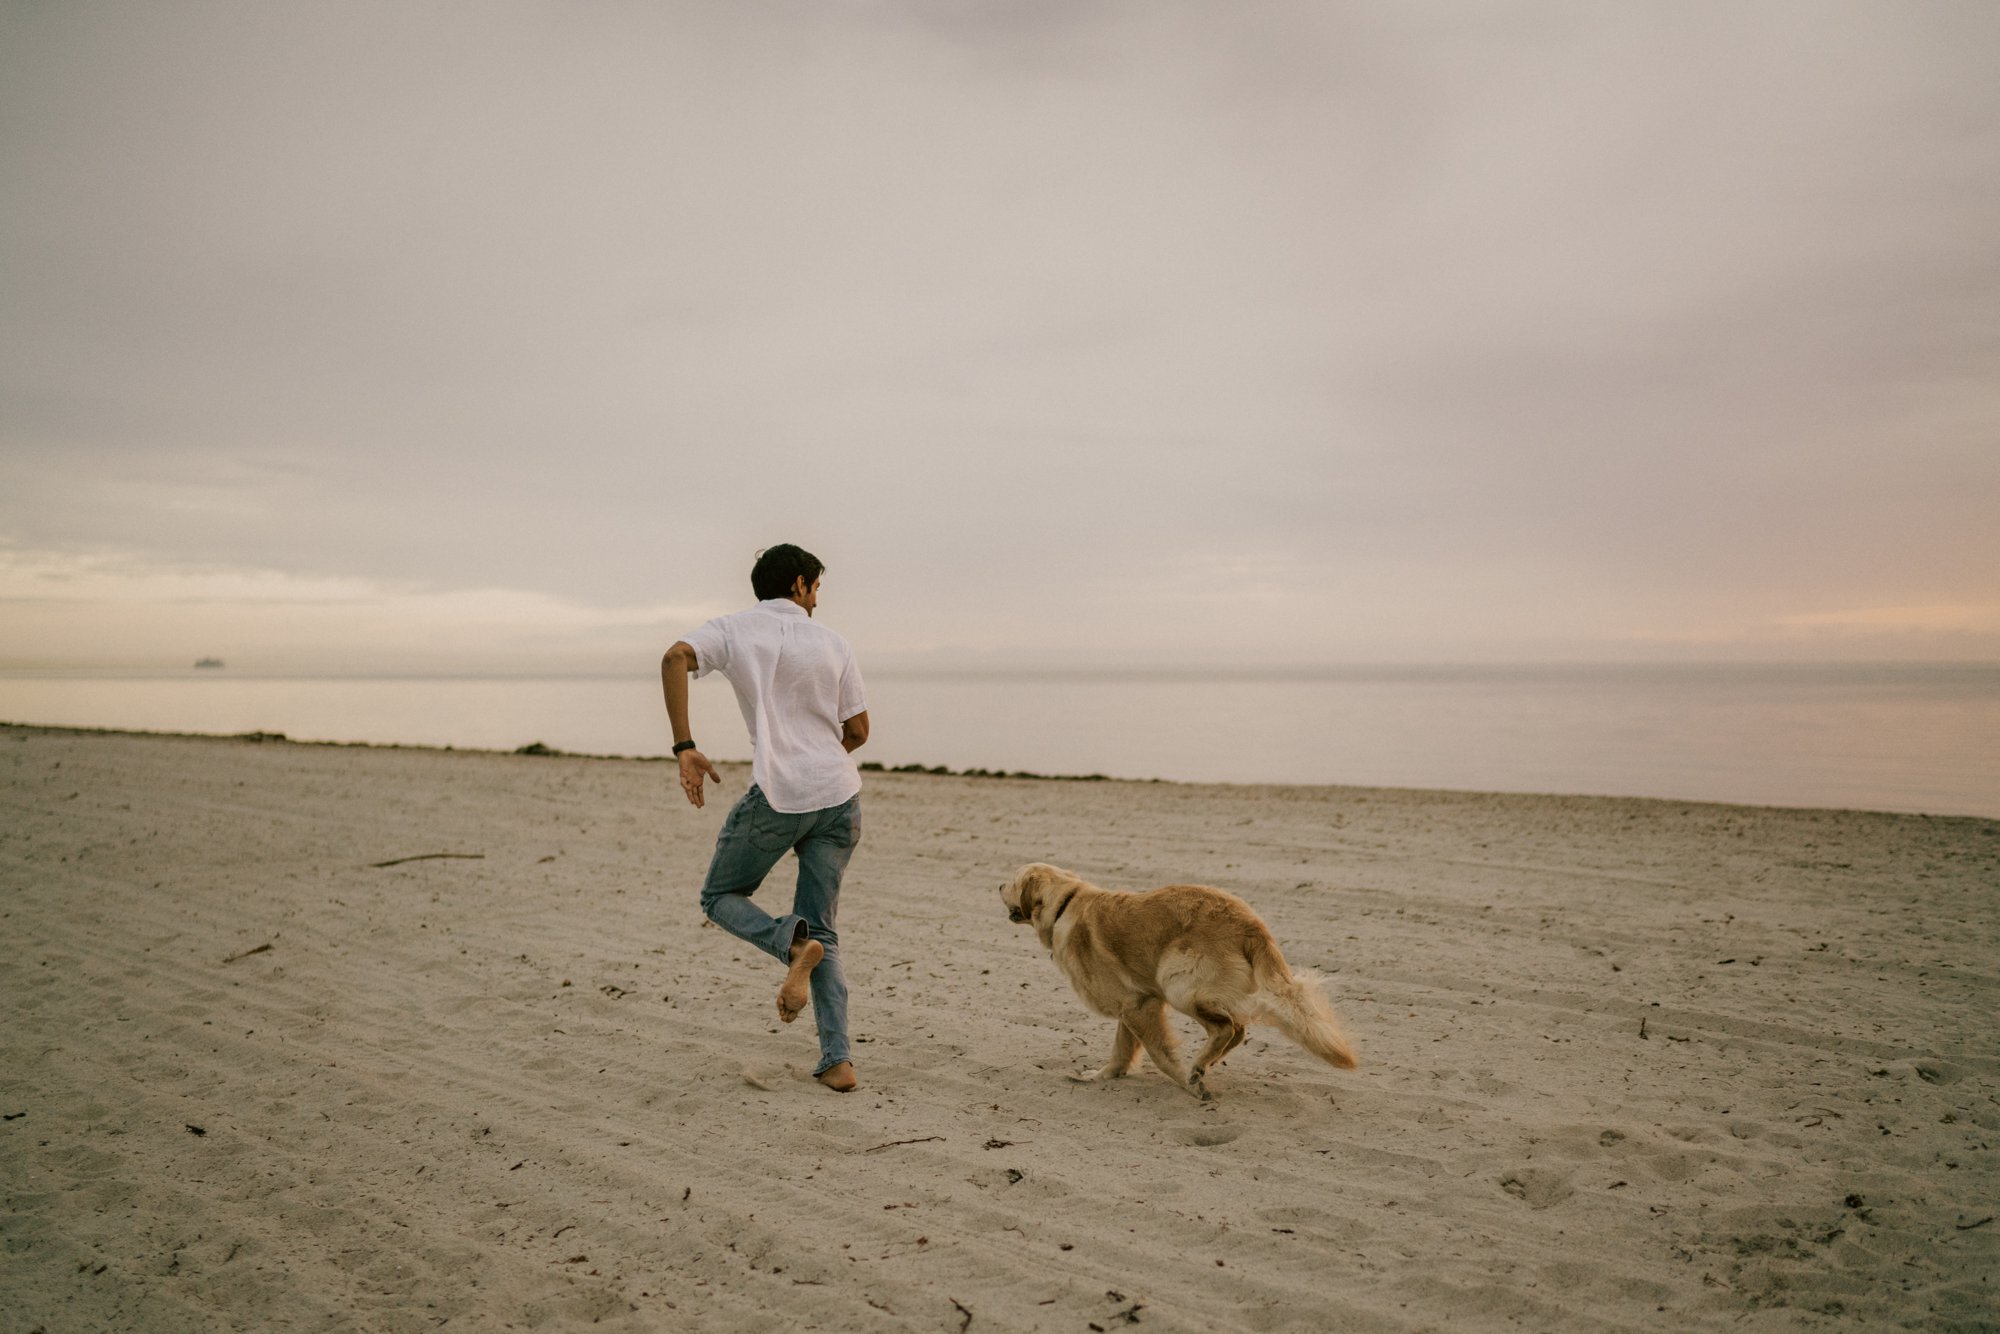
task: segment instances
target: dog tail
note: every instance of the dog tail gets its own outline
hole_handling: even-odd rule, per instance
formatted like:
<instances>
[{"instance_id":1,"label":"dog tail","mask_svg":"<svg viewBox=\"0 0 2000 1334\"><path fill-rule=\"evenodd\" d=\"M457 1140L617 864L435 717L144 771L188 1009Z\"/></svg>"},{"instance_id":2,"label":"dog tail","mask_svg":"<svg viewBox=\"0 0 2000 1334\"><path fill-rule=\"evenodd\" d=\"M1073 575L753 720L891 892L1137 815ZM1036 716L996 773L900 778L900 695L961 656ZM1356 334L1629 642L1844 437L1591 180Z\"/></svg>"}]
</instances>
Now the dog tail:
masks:
<instances>
[{"instance_id":1,"label":"dog tail","mask_svg":"<svg viewBox=\"0 0 2000 1334\"><path fill-rule=\"evenodd\" d=\"M1359 1061L1326 995L1324 978L1314 970L1290 970L1274 942L1266 940L1252 946L1250 962L1263 1006L1263 1017L1308 1051L1340 1069L1355 1069Z\"/></svg>"}]
</instances>

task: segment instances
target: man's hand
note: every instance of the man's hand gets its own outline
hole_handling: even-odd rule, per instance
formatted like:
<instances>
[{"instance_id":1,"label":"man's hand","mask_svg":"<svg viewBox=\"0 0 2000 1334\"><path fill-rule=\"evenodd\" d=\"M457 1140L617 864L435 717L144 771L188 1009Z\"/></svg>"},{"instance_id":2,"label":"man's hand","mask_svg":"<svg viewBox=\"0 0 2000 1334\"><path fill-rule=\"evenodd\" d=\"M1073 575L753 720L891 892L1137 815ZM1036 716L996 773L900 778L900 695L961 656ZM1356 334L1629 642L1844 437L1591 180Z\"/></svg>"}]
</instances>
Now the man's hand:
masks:
<instances>
[{"instance_id":1,"label":"man's hand","mask_svg":"<svg viewBox=\"0 0 2000 1334\"><path fill-rule=\"evenodd\" d=\"M705 805L703 785L705 776L720 785L722 778L711 762L696 748L679 753L678 760L681 785L690 803L699 809Z\"/></svg>"}]
</instances>

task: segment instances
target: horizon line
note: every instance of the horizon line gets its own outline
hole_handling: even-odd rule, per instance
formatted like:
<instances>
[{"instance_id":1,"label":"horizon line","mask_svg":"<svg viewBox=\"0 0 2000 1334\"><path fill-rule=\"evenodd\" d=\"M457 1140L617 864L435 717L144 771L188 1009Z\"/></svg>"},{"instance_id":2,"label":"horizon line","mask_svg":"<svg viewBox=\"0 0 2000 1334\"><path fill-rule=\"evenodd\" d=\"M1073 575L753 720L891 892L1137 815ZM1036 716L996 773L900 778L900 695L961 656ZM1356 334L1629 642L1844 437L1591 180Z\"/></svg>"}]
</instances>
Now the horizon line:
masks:
<instances>
[{"instance_id":1,"label":"horizon line","mask_svg":"<svg viewBox=\"0 0 2000 1334\"><path fill-rule=\"evenodd\" d=\"M1139 663L1081 662L1020 667L994 663L900 663L893 658L866 670L867 677L922 677L945 678L1051 677L1265 679L1378 672L1642 670L1814 670L1837 671L1922 670L2000 671L2000 660L1963 659L1635 658L1403 659L1255 665L1204 663L1168 666ZM176 677L206 680L620 680L642 675L650 680L657 668L650 663L626 671L595 666L465 670L442 667L305 668L272 666L231 669L224 664L0 662L0 678L94 676L106 679Z\"/></svg>"}]
</instances>

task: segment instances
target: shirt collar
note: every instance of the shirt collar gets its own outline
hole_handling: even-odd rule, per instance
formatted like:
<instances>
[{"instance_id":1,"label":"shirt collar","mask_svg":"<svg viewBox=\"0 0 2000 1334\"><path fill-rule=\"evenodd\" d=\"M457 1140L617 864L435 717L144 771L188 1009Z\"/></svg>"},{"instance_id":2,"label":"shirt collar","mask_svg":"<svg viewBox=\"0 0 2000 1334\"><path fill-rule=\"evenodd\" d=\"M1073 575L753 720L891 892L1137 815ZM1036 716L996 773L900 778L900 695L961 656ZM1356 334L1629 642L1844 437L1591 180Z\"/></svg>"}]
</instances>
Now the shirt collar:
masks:
<instances>
[{"instance_id":1,"label":"shirt collar","mask_svg":"<svg viewBox=\"0 0 2000 1334\"><path fill-rule=\"evenodd\" d=\"M797 603L788 598L762 599L758 605L762 608L782 614L806 615L805 609Z\"/></svg>"}]
</instances>

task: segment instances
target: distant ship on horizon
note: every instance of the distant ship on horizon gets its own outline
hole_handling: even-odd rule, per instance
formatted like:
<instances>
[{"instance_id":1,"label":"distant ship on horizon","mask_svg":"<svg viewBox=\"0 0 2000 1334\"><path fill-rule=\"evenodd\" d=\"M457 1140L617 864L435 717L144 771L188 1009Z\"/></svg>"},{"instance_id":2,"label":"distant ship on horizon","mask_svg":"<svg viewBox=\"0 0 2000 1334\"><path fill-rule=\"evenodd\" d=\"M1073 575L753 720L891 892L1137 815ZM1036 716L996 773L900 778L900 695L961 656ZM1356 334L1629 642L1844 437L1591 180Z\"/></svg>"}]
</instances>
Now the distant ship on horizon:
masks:
<instances>
[{"instance_id":1,"label":"distant ship on horizon","mask_svg":"<svg viewBox=\"0 0 2000 1334\"><path fill-rule=\"evenodd\" d=\"M205 657L196 661L194 665L195 669L222 669L225 665L222 659Z\"/></svg>"}]
</instances>

